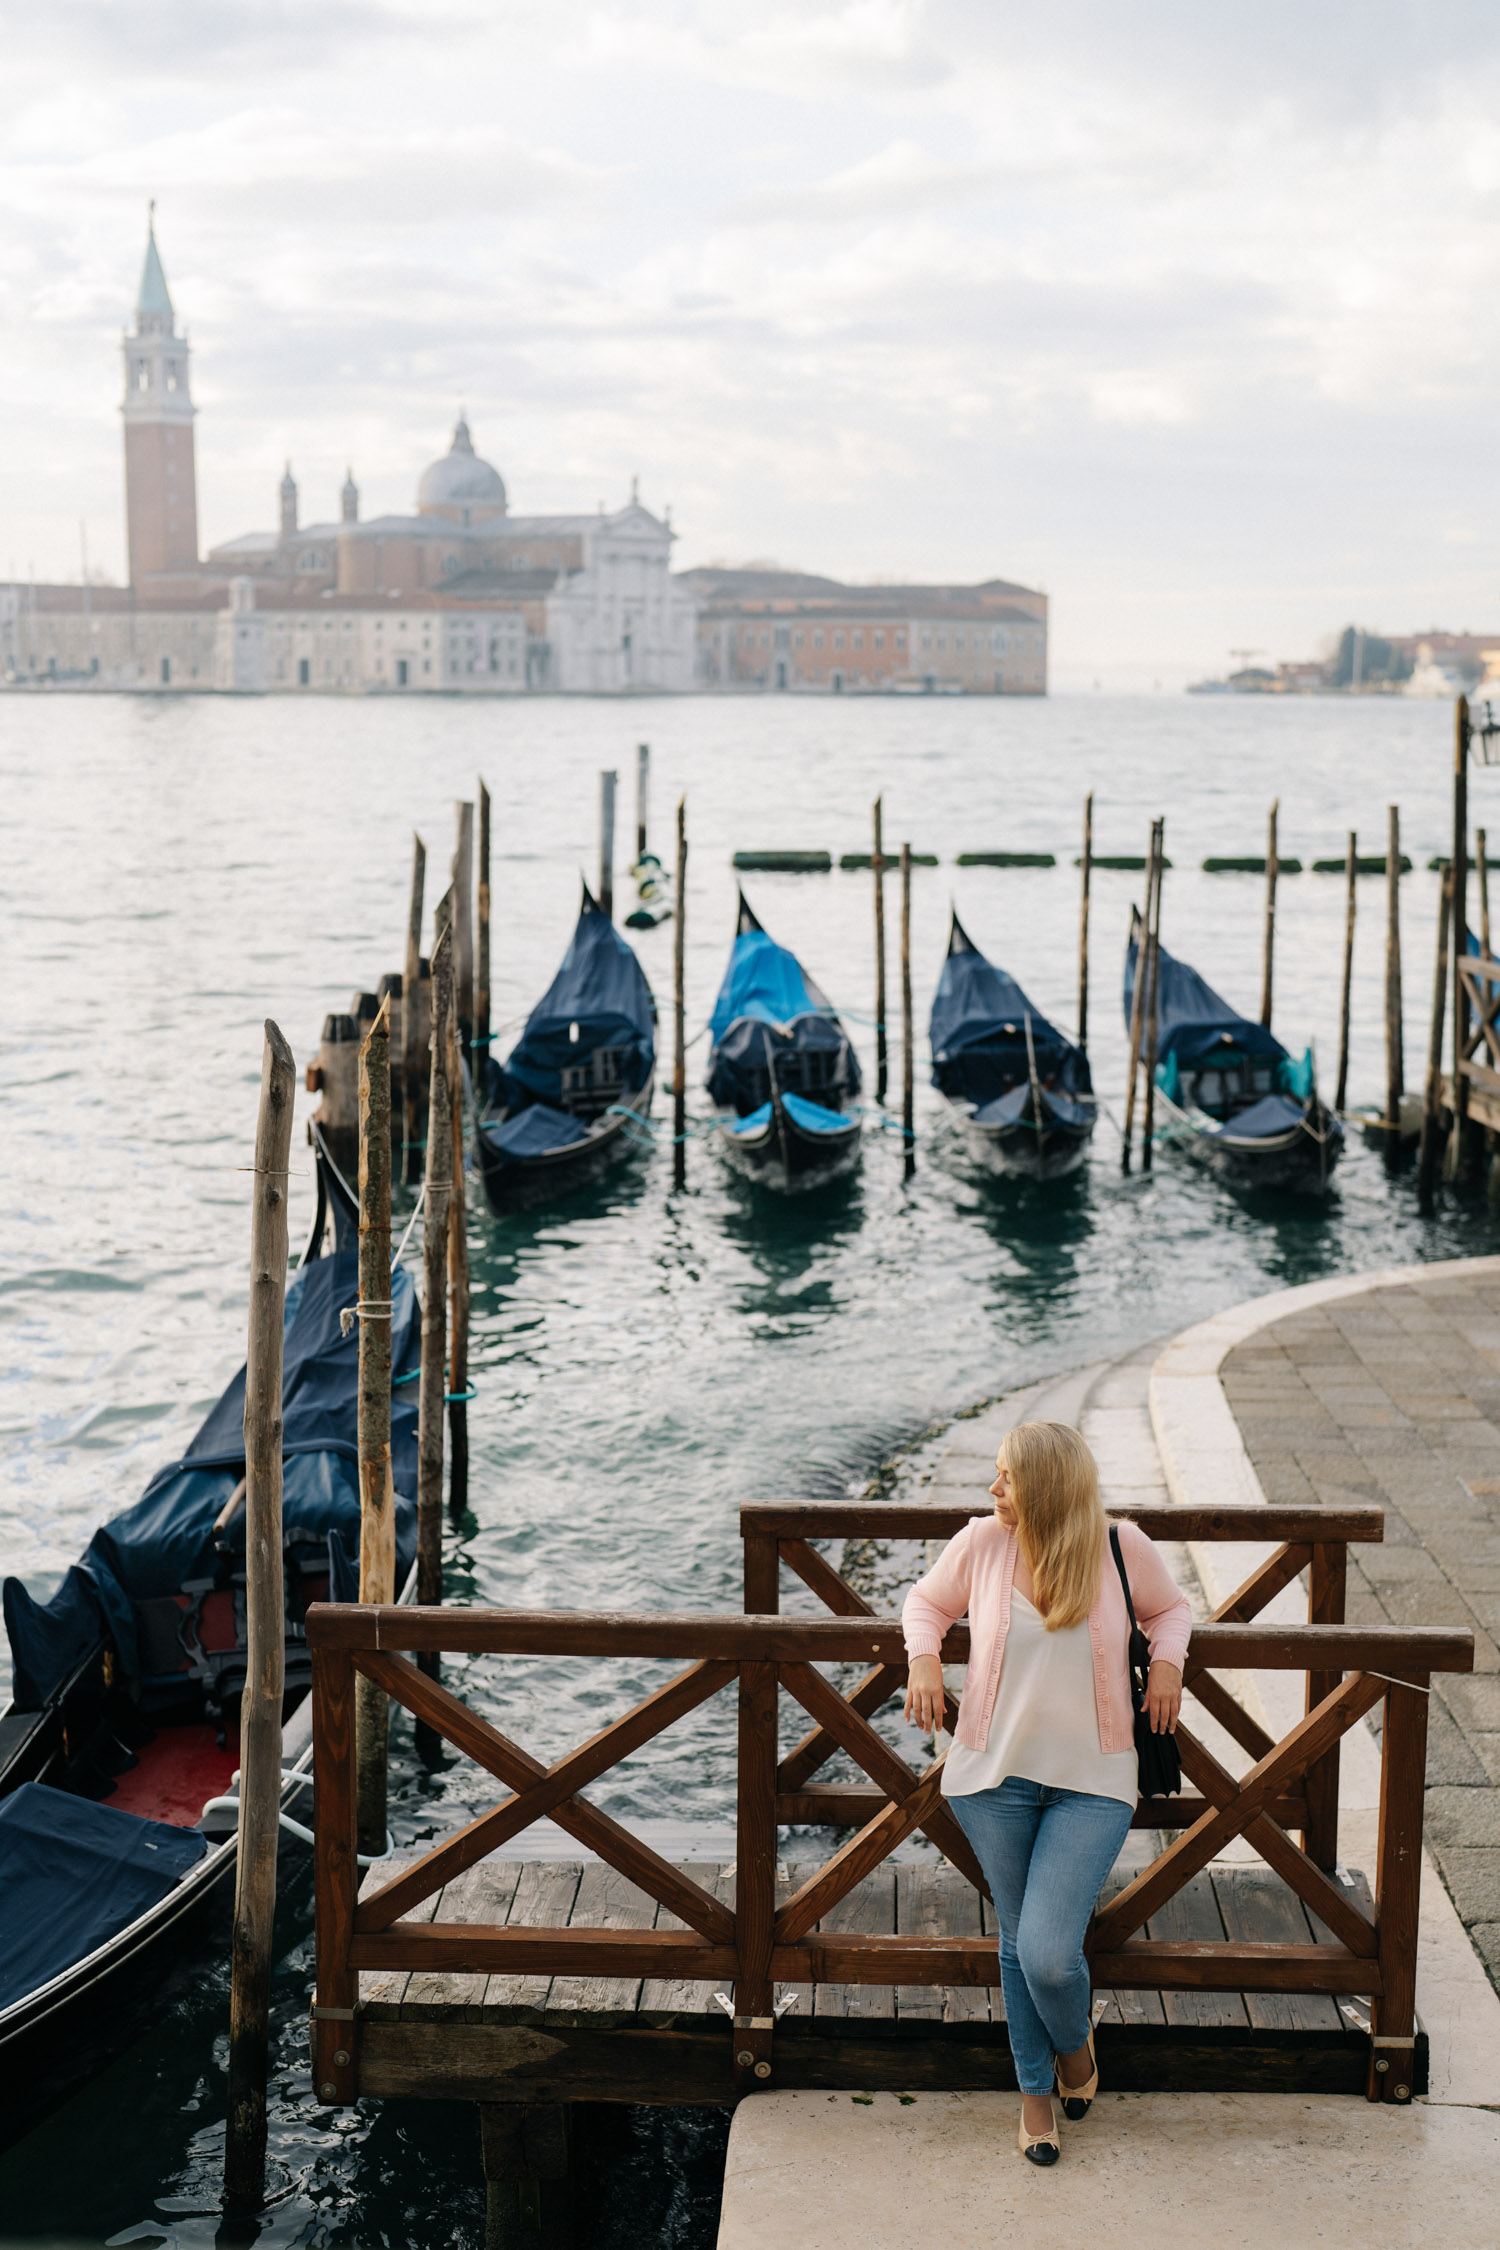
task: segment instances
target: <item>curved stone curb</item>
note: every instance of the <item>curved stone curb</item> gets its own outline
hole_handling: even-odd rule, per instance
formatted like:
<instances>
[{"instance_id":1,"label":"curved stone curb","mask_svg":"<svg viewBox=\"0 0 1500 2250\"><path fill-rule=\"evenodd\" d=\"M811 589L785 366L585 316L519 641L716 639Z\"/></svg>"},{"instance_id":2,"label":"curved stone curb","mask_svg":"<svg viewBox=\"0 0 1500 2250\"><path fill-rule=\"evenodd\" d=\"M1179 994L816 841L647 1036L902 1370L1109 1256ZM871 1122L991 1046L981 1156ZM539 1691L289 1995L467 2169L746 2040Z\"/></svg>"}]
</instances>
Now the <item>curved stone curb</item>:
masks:
<instances>
[{"instance_id":1,"label":"curved stone curb","mask_svg":"<svg viewBox=\"0 0 1500 2250\"><path fill-rule=\"evenodd\" d=\"M1500 1273L1500 1257L1489 1256L1385 1268L1289 1288L1243 1303L1181 1332L1161 1351L1152 1368L1149 1390L1151 1420L1168 1488L1174 1503L1204 1505L1264 1504L1265 1496L1221 1384L1219 1372L1228 1353L1253 1333L1290 1315L1379 1288Z\"/></svg>"}]
</instances>

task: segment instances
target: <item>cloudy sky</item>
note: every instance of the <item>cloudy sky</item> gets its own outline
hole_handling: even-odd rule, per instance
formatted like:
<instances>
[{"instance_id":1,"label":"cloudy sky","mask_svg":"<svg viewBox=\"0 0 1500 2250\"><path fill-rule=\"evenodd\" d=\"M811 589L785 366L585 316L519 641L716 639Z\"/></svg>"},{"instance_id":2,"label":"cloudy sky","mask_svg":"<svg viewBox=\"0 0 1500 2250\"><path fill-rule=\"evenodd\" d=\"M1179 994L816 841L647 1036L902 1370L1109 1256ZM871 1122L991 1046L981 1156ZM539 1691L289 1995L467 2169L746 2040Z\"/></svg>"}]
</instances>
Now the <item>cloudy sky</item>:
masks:
<instances>
[{"instance_id":1,"label":"cloudy sky","mask_svg":"<svg viewBox=\"0 0 1500 2250\"><path fill-rule=\"evenodd\" d=\"M1232 645L1301 655L1337 626L1500 628L1494 488L1500 349L1500 16L1492 6L1343 0L790 0L55 0L5 0L0 98L0 572L77 577L81 518L93 560L123 574L118 338L138 280L149 196L176 308L195 345L200 517L205 542L271 523L282 460L293 458L306 518L330 515L349 460L369 511L405 508L461 404L521 510L618 503L636 473L648 503L672 505L681 562L760 557L861 578L1014 576L1050 591L1058 680L1146 685L1223 664Z\"/></svg>"}]
</instances>

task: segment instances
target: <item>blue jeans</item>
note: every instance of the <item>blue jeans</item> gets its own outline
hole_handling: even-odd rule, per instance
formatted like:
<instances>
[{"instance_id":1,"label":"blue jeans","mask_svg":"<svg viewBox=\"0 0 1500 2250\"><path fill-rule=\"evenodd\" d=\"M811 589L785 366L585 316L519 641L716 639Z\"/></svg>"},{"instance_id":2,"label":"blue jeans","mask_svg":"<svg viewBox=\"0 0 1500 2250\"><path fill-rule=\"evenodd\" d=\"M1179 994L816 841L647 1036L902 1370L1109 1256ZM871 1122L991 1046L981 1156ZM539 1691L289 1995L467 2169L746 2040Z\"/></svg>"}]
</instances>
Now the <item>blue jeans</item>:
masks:
<instances>
[{"instance_id":1,"label":"blue jeans","mask_svg":"<svg viewBox=\"0 0 1500 2250\"><path fill-rule=\"evenodd\" d=\"M1089 2033L1091 1982L1082 1944L1096 1900L1129 1829L1133 1807L1116 1799L1056 1788L1011 1775L998 1787L946 1800L974 1849L991 1889L1000 1928L999 1959L1010 2042L1022 2093L1048 2095L1054 2083L1054 2058L1082 2048Z\"/></svg>"}]
</instances>

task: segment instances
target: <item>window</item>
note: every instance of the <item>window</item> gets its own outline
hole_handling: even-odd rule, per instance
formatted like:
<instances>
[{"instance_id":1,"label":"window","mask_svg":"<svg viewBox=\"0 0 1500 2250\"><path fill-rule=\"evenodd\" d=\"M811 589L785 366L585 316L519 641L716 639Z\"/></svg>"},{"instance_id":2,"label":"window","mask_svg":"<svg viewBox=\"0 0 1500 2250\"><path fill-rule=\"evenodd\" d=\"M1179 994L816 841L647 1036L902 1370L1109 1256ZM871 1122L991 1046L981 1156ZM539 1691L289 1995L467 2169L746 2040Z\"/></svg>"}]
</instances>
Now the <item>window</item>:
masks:
<instances>
[{"instance_id":1,"label":"window","mask_svg":"<svg viewBox=\"0 0 1500 2250\"><path fill-rule=\"evenodd\" d=\"M794 646L800 649L804 644L804 632L800 629L795 629L793 636L793 642ZM800 679L800 671L797 675Z\"/></svg>"},{"instance_id":2,"label":"window","mask_svg":"<svg viewBox=\"0 0 1500 2250\"><path fill-rule=\"evenodd\" d=\"M298 685L307 686L310 682L310 660L302 657L298 662Z\"/></svg>"},{"instance_id":3,"label":"window","mask_svg":"<svg viewBox=\"0 0 1500 2250\"><path fill-rule=\"evenodd\" d=\"M400 687L408 686L408 660L404 658L396 659L396 684Z\"/></svg>"},{"instance_id":4,"label":"window","mask_svg":"<svg viewBox=\"0 0 1500 2250\"><path fill-rule=\"evenodd\" d=\"M160 660L160 681L162 685L170 684L171 678L171 658L164 655Z\"/></svg>"},{"instance_id":5,"label":"window","mask_svg":"<svg viewBox=\"0 0 1500 2250\"><path fill-rule=\"evenodd\" d=\"M824 644L824 636L822 628L813 630L813 647L820 650Z\"/></svg>"},{"instance_id":6,"label":"window","mask_svg":"<svg viewBox=\"0 0 1500 2250\"><path fill-rule=\"evenodd\" d=\"M855 629L852 635L852 646L855 648L863 648L863 634L861 629Z\"/></svg>"},{"instance_id":7,"label":"window","mask_svg":"<svg viewBox=\"0 0 1500 2250\"><path fill-rule=\"evenodd\" d=\"M885 633L881 630L876 630L873 637L874 645L876 649L883 649L885 645Z\"/></svg>"},{"instance_id":8,"label":"window","mask_svg":"<svg viewBox=\"0 0 1500 2250\"><path fill-rule=\"evenodd\" d=\"M833 635L833 645L835 649L843 649L844 645L844 634L842 630L836 630Z\"/></svg>"}]
</instances>

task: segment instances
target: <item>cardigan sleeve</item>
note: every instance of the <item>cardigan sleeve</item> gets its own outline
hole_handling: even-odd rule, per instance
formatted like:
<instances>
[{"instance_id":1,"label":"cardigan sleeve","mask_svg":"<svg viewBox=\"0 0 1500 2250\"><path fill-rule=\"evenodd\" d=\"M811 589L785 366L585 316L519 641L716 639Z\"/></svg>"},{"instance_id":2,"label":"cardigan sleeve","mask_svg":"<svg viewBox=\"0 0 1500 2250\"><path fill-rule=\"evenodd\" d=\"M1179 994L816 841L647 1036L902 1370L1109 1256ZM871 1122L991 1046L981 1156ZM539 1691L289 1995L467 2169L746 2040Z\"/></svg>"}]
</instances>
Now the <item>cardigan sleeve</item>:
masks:
<instances>
[{"instance_id":1,"label":"cardigan sleeve","mask_svg":"<svg viewBox=\"0 0 1500 2250\"><path fill-rule=\"evenodd\" d=\"M1152 1662L1162 1661L1182 1669L1191 1631L1191 1609L1187 1598L1174 1582L1154 1542L1136 1526L1128 1523L1119 1526L1137 1620L1148 1641Z\"/></svg>"},{"instance_id":2,"label":"cardigan sleeve","mask_svg":"<svg viewBox=\"0 0 1500 2250\"><path fill-rule=\"evenodd\" d=\"M903 1605L902 1620L908 1661L922 1655L939 1655L944 1635L968 1608L972 1571L971 1542L973 1525L966 1525L947 1545L935 1564L910 1590Z\"/></svg>"}]
</instances>

